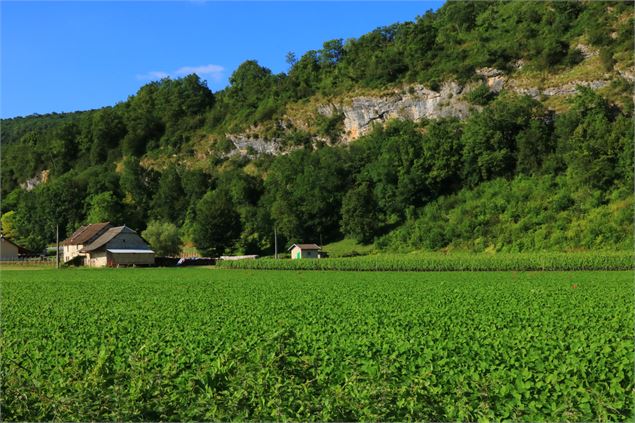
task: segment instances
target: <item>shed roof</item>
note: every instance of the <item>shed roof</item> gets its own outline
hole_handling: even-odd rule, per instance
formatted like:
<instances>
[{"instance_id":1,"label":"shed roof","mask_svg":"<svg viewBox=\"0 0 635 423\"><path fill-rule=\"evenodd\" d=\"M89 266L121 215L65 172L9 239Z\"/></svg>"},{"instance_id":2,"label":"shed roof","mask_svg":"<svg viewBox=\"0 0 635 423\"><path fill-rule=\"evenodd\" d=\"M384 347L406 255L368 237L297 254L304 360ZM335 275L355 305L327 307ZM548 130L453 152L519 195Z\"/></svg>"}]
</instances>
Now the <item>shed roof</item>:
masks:
<instances>
[{"instance_id":1,"label":"shed roof","mask_svg":"<svg viewBox=\"0 0 635 423\"><path fill-rule=\"evenodd\" d=\"M31 252L25 248L23 247L22 247L3 235L4 234L0 234L0 238L4 241L9 243L13 245L18 248L18 253L21 254L30 254Z\"/></svg>"},{"instance_id":2,"label":"shed roof","mask_svg":"<svg viewBox=\"0 0 635 423\"><path fill-rule=\"evenodd\" d=\"M5 235L0 235L0 239L13 245L18 248L20 248L19 246L9 239L4 236Z\"/></svg>"},{"instance_id":3,"label":"shed roof","mask_svg":"<svg viewBox=\"0 0 635 423\"><path fill-rule=\"evenodd\" d=\"M121 233L132 233L136 234L136 231L133 230L125 225L117 227L112 227L102 234L90 244L80 250L80 252L88 252L93 251L103 246L111 240Z\"/></svg>"},{"instance_id":4,"label":"shed roof","mask_svg":"<svg viewBox=\"0 0 635 423\"><path fill-rule=\"evenodd\" d=\"M289 251L295 247L297 247L301 249L302 250L319 250L322 248L316 244L293 244L288 248L288 252Z\"/></svg>"},{"instance_id":5,"label":"shed roof","mask_svg":"<svg viewBox=\"0 0 635 423\"><path fill-rule=\"evenodd\" d=\"M81 245L86 244L92 241L108 229L112 227L111 222L103 222L99 223L91 224L82 226L78 229L68 238L61 243L61 245Z\"/></svg>"}]
</instances>

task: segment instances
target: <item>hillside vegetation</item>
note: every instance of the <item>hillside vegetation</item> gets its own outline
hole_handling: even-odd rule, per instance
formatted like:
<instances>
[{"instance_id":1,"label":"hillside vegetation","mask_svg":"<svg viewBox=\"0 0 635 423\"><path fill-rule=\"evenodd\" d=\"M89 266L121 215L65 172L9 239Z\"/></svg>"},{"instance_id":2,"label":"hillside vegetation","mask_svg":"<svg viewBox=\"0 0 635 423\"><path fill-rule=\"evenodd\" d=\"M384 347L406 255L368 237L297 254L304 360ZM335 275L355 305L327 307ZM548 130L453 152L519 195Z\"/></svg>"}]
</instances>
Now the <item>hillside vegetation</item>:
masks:
<instances>
[{"instance_id":1,"label":"hillside vegetation","mask_svg":"<svg viewBox=\"0 0 635 423\"><path fill-rule=\"evenodd\" d=\"M431 250L510 251L612 249L629 249L633 240L632 212L633 202L632 83L624 77L632 67L633 5L625 2L449 2L436 12L427 12L413 21L377 29L355 40L327 40L321 50L288 56L289 72L277 75L250 59L236 69L227 88L213 94L196 75L148 83L122 104L90 111L2 120L2 231L34 251L53 240L57 223L63 237L84 223L108 220L143 230L152 220L176 223L185 241L194 243L203 254L234 252L266 254L272 251L274 225L284 243L299 241L326 243L347 237L388 251ZM495 68L522 84L568 83L583 75L605 74L612 82L598 91L580 87L576 95L541 100L508 91L492 92L484 84L465 96L475 107L466 119L402 120L379 124L352 144L341 143L342 118L340 114L305 116L304 110L358 92L369 93L416 84L435 91L448 81L479 86L478 68ZM232 133L275 140L282 155L237 151L231 140ZM584 49L598 52L588 59Z\"/></svg>"}]
</instances>

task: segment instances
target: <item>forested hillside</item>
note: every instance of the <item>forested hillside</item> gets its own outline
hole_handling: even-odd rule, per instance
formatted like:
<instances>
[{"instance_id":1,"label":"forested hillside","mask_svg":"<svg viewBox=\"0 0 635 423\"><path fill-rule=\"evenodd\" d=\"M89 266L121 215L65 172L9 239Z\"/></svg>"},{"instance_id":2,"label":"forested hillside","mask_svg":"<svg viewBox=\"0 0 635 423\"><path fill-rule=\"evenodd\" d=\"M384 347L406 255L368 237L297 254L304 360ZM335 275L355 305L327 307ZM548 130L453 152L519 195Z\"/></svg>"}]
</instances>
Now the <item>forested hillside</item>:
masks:
<instances>
[{"instance_id":1,"label":"forested hillside","mask_svg":"<svg viewBox=\"0 0 635 423\"><path fill-rule=\"evenodd\" d=\"M288 53L289 72L276 74L249 59L232 74L229 87L214 94L197 75L148 83L124 102L102 109L64 114L38 115L2 120L2 230L27 248L38 250L53 240L57 223L64 237L82 224L108 220L142 230L152 221L175 223L185 241L194 243L204 255L231 252L266 254L272 251L274 226L285 243L299 241L325 243L347 237L388 250L438 249L512 251L632 248L633 236L633 3L622 2L449 2L436 12L425 12L414 21L380 28L357 39L326 41L321 50L308 52L298 58ZM332 106L329 113L314 112L332 104L348 102L352 95L379 95L386 90L440 92L449 82L465 88L460 97L470 107L465 116L431 118L379 120L353 142L344 142L344 114ZM530 90L547 84L580 84L575 93L548 97ZM514 84L515 89L495 87L483 75L483 69L494 69ZM270 153L254 150L248 140L265 139L276 147ZM245 149L237 148L234 137L247 140Z\"/></svg>"}]
</instances>

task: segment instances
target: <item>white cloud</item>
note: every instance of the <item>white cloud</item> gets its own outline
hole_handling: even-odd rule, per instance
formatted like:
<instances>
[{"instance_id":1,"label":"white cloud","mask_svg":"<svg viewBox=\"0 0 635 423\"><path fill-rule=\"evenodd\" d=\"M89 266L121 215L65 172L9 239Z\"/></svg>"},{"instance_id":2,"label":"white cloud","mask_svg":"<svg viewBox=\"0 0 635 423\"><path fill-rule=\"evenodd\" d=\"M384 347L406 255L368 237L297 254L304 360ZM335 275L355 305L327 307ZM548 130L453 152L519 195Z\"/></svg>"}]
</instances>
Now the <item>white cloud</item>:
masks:
<instances>
[{"instance_id":1,"label":"white cloud","mask_svg":"<svg viewBox=\"0 0 635 423\"><path fill-rule=\"evenodd\" d=\"M178 77L188 75L194 73L201 77L210 79L216 82L221 80L225 69L221 66L212 64L196 66L184 66L179 68L173 72L157 71L151 71L145 74L141 74L137 75L137 79L142 80L156 80L168 77Z\"/></svg>"},{"instance_id":2,"label":"white cloud","mask_svg":"<svg viewBox=\"0 0 635 423\"><path fill-rule=\"evenodd\" d=\"M208 65L196 66L193 67L189 66L182 67L174 71L175 75L181 76L190 74L195 73L200 76L207 76L212 79L216 81L221 80L224 70L222 66L211 64Z\"/></svg>"},{"instance_id":3,"label":"white cloud","mask_svg":"<svg viewBox=\"0 0 635 423\"><path fill-rule=\"evenodd\" d=\"M136 75L137 79L142 80L154 80L161 79L171 76L167 73L162 71L151 71L145 74L140 74Z\"/></svg>"}]
</instances>

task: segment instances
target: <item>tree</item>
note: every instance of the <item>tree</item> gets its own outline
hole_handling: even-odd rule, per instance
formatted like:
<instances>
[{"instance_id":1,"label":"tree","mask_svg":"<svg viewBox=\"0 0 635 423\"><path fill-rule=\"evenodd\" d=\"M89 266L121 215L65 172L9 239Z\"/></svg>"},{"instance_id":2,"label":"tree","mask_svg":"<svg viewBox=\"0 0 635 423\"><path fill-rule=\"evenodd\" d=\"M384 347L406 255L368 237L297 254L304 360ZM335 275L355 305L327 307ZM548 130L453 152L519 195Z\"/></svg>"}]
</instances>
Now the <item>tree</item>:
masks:
<instances>
[{"instance_id":1,"label":"tree","mask_svg":"<svg viewBox=\"0 0 635 423\"><path fill-rule=\"evenodd\" d=\"M290 66L288 67L292 67L296 64L297 60L296 55L294 52L290 51L286 53L285 59L286 63Z\"/></svg>"},{"instance_id":2,"label":"tree","mask_svg":"<svg viewBox=\"0 0 635 423\"><path fill-rule=\"evenodd\" d=\"M553 145L551 138L552 129L550 123L542 120L532 120L527 128L523 130L516 136L517 144L517 173L521 173L529 175L540 172L544 160L553 150Z\"/></svg>"},{"instance_id":3,"label":"tree","mask_svg":"<svg viewBox=\"0 0 635 423\"><path fill-rule=\"evenodd\" d=\"M146 230L142 232L142 236L150 245L158 256L178 256L181 250L181 241L178 229L172 222L151 221L148 225Z\"/></svg>"},{"instance_id":4,"label":"tree","mask_svg":"<svg viewBox=\"0 0 635 423\"><path fill-rule=\"evenodd\" d=\"M152 170L143 168L136 157L128 157L123 162L123 169L120 176L120 183L121 189L124 194L124 203L129 212L143 220L150 209L152 194L156 191L158 183L158 177L156 172Z\"/></svg>"},{"instance_id":5,"label":"tree","mask_svg":"<svg viewBox=\"0 0 635 423\"><path fill-rule=\"evenodd\" d=\"M370 243L378 232L379 226L378 205L373 195L372 190L366 182L352 189L344 196L342 204L342 212L341 229L344 234L362 243Z\"/></svg>"},{"instance_id":6,"label":"tree","mask_svg":"<svg viewBox=\"0 0 635 423\"><path fill-rule=\"evenodd\" d=\"M629 160L624 161L623 152L633 151L627 145L632 142L632 122L629 129L621 115L615 116L615 112L606 100L589 88L578 87L578 94L572 99L573 107L562 119L567 123L566 128L561 128L561 146L569 174L574 180L583 185L601 189L609 189L617 179L623 179L624 163L628 166ZM626 172L632 173L632 168Z\"/></svg>"},{"instance_id":7,"label":"tree","mask_svg":"<svg viewBox=\"0 0 635 423\"><path fill-rule=\"evenodd\" d=\"M95 194L88 198L86 202L88 211L87 212L86 220L88 223L109 222L118 223L122 222L123 207L120 200L111 191L108 191L97 194Z\"/></svg>"},{"instance_id":8,"label":"tree","mask_svg":"<svg viewBox=\"0 0 635 423\"><path fill-rule=\"evenodd\" d=\"M120 115L111 108L105 108L98 111L93 115L92 128L92 137L93 139L90 154L92 164L97 164L106 161L110 150L118 145L119 141L123 138L126 133L126 128Z\"/></svg>"},{"instance_id":9,"label":"tree","mask_svg":"<svg viewBox=\"0 0 635 423\"><path fill-rule=\"evenodd\" d=\"M403 219L408 208L413 206L417 207L423 204L430 193L426 183L426 177L424 165L422 159L422 137L421 133L413 122L403 121L392 121L384 128L378 127L364 141L367 151L366 163L361 173L371 184L378 203L387 220L398 221Z\"/></svg>"},{"instance_id":10,"label":"tree","mask_svg":"<svg viewBox=\"0 0 635 423\"><path fill-rule=\"evenodd\" d=\"M424 170L425 178L428 189L434 194L447 194L460 188L461 182L460 174L462 145L461 140L462 127L460 122L455 119L442 119L430 123L426 128L427 130L422 140L422 154L421 159L423 163L421 166Z\"/></svg>"},{"instance_id":11,"label":"tree","mask_svg":"<svg viewBox=\"0 0 635 423\"><path fill-rule=\"evenodd\" d=\"M498 98L487 108L482 111L471 116L467 121L464 128L462 137L463 149L463 178L469 185L474 186L483 181L499 177L507 177L512 176L516 168L517 148L517 135L529 127L532 120L537 119L544 119L545 112L543 106L535 100L527 96L504 95Z\"/></svg>"},{"instance_id":12,"label":"tree","mask_svg":"<svg viewBox=\"0 0 635 423\"><path fill-rule=\"evenodd\" d=\"M272 165L265 183L266 201L271 212L272 219L278 227L279 232L290 240L299 241L319 240L321 236L325 240L334 239L339 233L341 201L350 181L350 174L347 169L348 158L344 150L332 148L324 148L317 151L298 150L288 155L278 157Z\"/></svg>"},{"instance_id":13,"label":"tree","mask_svg":"<svg viewBox=\"0 0 635 423\"><path fill-rule=\"evenodd\" d=\"M15 239L18 234L15 225L15 211L11 210L11 211L4 213L1 218L1 233L5 236L10 239Z\"/></svg>"},{"instance_id":14,"label":"tree","mask_svg":"<svg viewBox=\"0 0 635 423\"><path fill-rule=\"evenodd\" d=\"M152 201L152 211L151 215L158 219L173 222L180 225L184 220L187 209L187 198L183 188L179 171L175 166L169 166L161 175L157 191Z\"/></svg>"},{"instance_id":15,"label":"tree","mask_svg":"<svg viewBox=\"0 0 635 423\"><path fill-rule=\"evenodd\" d=\"M240 235L241 231L241 227L240 216L234 208L229 193L221 188L207 193L203 197L197 204L193 235L193 240L199 251L208 256L218 257L231 248Z\"/></svg>"},{"instance_id":16,"label":"tree","mask_svg":"<svg viewBox=\"0 0 635 423\"><path fill-rule=\"evenodd\" d=\"M323 66L334 66L341 60L344 53L343 43L343 39L333 39L335 40L330 40L323 43L323 47L320 51L320 61Z\"/></svg>"},{"instance_id":17,"label":"tree","mask_svg":"<svg viewBox=\"0 0 635 423\"><path fill-rule=\"evenodd\" d=\"M231 88L229 88L232 99L234 99L243 107L255 110L258 106L260 101L266 98L272 83L272 75L270 69L260 66L255 60L249 60L242 63L230 77Z\"/></svg>"}]
</instances>

